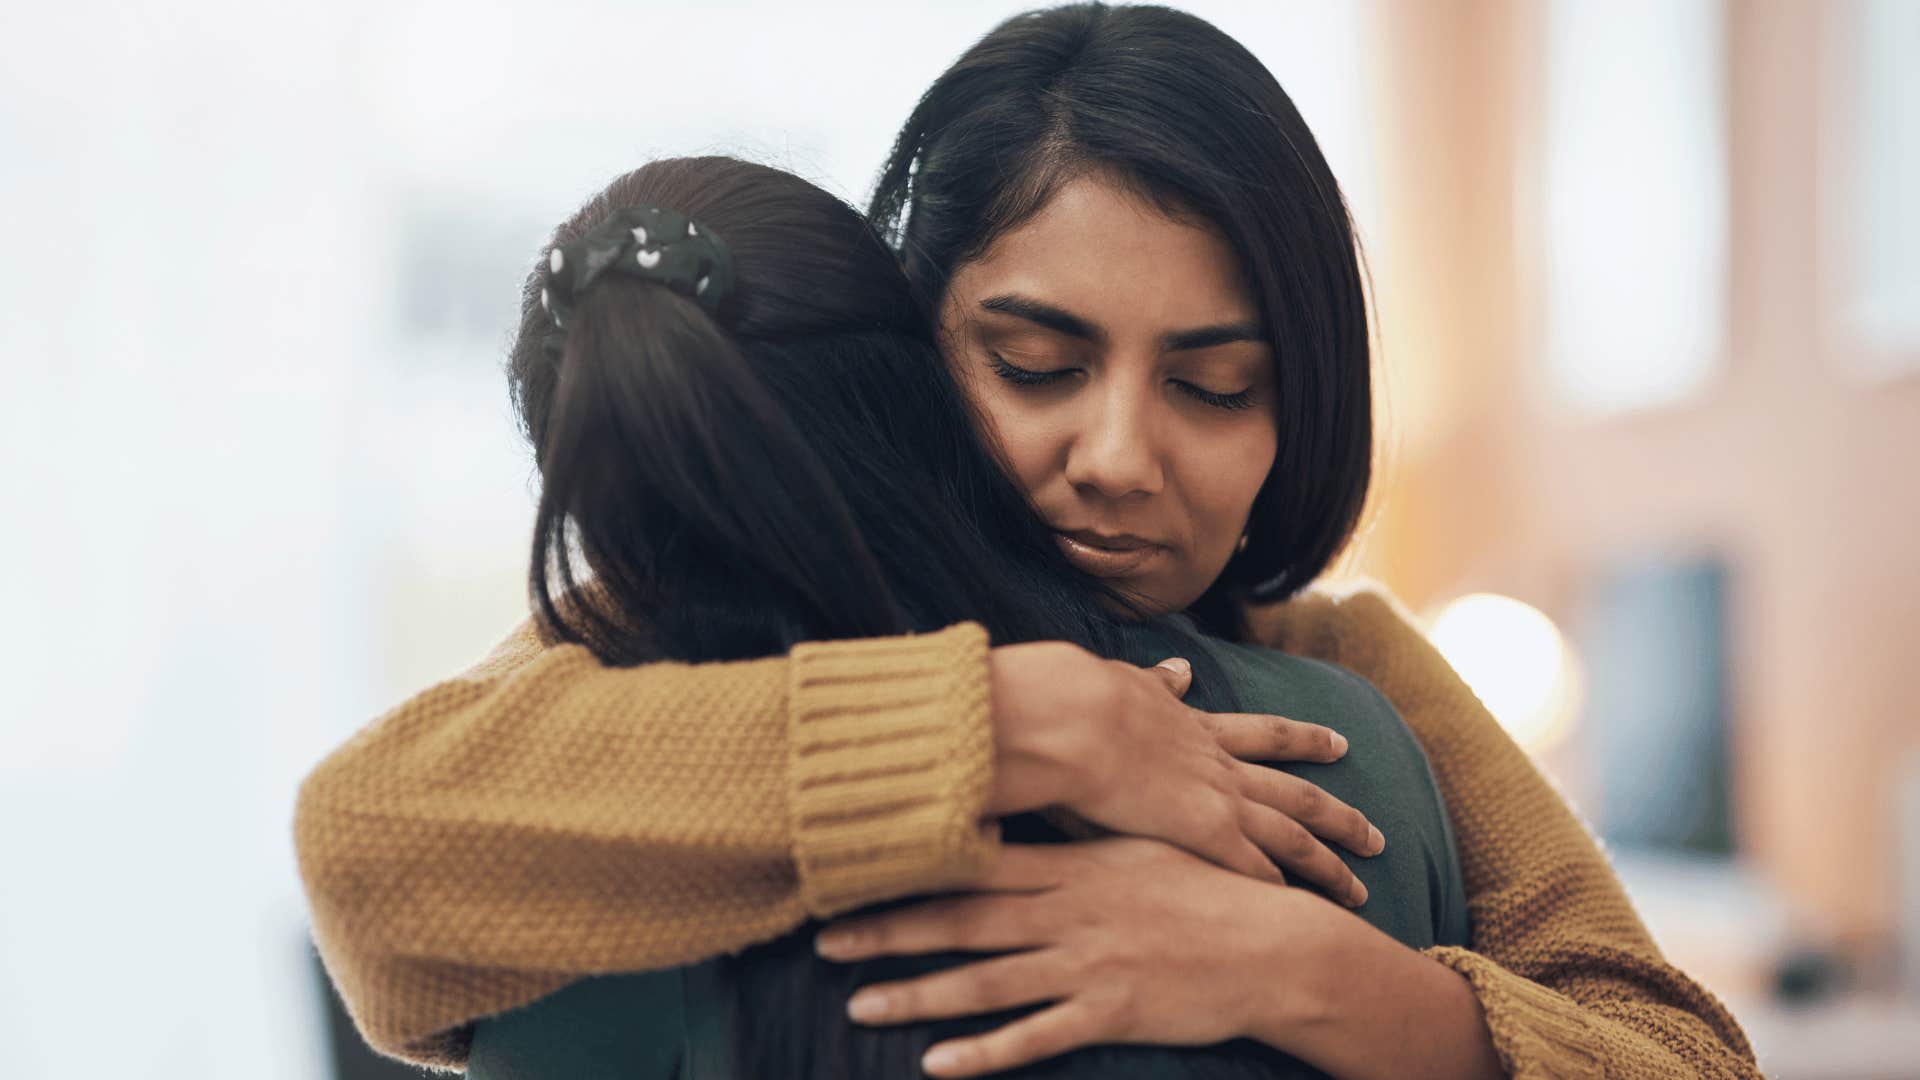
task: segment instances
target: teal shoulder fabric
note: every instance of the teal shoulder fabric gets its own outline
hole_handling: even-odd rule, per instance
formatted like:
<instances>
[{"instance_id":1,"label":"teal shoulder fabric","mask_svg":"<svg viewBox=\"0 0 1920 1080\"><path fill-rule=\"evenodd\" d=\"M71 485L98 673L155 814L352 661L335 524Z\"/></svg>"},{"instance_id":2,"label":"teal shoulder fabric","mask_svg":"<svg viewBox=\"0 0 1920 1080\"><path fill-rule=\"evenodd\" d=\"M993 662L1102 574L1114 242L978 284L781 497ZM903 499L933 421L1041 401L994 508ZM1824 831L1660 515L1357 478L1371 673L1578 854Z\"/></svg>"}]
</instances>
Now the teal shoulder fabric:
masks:
<instances>
[{"instance_id":1,"label":"teal shoulder fabric","mask_svg":"<svg viewBox=\"0 0 1920 1080\"><path fill-rule=\"evenodd\" d=\"M1387 839L1382 854L1367 859L1334 847L1369 890L1369 901L1356 913L1411 948L1469 944L1465 889L1452 829L1423 749L1389 701L1365 679L1333 664L1209 638L1194 638L1193 643L1204 649L1230 682L1237 711L1270 713L1330 727L1350 740L1347 756L1333 764L1285 763L1275 767L1308 780L1363 812Z\"/></svg>"},{"instance_id":2,"label":"teal shoulder fabric","mask_svg":"<svg viewBox=\"0 0 1920 1080\"><path fill-rule=\"evenodd\" d=\"M532 1004L476 1024L469 1052L467 1076L472 1080L592 1080L620 1078L681 1078L689 1039L684 1003L688 998L681 968L642 974L599 977L578 981Z\"/></svg>"}]
</instances>

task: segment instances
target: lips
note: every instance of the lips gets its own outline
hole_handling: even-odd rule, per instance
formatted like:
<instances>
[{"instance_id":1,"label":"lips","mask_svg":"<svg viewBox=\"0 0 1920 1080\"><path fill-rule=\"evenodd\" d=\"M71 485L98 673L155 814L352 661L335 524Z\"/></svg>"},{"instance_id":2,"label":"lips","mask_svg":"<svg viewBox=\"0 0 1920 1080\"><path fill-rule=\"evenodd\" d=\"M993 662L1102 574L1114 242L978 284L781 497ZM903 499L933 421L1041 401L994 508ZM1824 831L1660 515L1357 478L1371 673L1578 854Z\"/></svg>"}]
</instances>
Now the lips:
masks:
<instances>
[{"instance_id":1,"label":"lips","mask_svg":"<svg viewBox=\"0 0 1920 1080\"><path fill-rule=\"evenodd\" d=\"M1163 546L1130 534L1103 534L1087 530L1056 530L1057 539L1067 559L1084 572L1099 578L1119 578L1137 575L1162 556L1166 550Z\"/></svg>"}]
</instances>

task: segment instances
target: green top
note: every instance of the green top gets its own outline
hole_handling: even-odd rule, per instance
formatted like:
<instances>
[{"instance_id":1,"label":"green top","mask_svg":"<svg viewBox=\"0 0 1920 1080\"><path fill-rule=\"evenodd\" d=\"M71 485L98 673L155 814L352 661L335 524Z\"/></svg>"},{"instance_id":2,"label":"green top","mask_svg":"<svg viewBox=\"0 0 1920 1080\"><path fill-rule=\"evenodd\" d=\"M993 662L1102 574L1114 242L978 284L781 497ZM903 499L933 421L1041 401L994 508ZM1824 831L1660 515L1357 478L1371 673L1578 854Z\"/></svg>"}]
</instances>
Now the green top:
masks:
<instances>
[{"instance_id":1,"label":"green top","mask_svg":"<svg viewBox=\"0 0 1920 1080\"><path fill-rule=\"evenodd\" d=\"M1347 755L1333 764L1285 763L1276 767L1308 780L1364 813L1388 840L1384 852L1370 859L1333 847L1368 889L1369 900L1356 912L1374 926L1412 948L1469 944L1466 897L1452 830L1424 752L1389 700L1363 678L1336 665L1255 646L1196 636L1212 660L1219 665L1238 698L1237 711L1275 714L1332 728L1350 740Z\"/></svg>"},{"instance_id":2,"label":"green top","mask_svg":"<svg viewBox=\"0 0 1920 1080\"><path fill-rule=\"evenodd\" d=\"M1368 889L1369 900L1356 914L1413 949L1468 943L1465 893L1451 829L1423 751L1388 700L1362 678L1332 664L1195 635L1186 641L1159 628L1139 628L1134 660L1149 663L1169 655L1195 656L1196 645L1227 679L1238 711L1271 713L1328 726L1350 740L1347 756L1333 764L1286 763L1277 767L1311 781L1366 814L1388 839L1382 854L1366 859L1335 848ZM474 1080L733 1080L721 1020L726 1004L711 961L666 971L585 979L524 1007L476 1024L466 1074ZM1190 702L1209 708L1219 699L1198 684L1207 664L1200 661ZM1045 839L1030 819L1014 830L1023 839Z\"/></svg>"}]
</instances>

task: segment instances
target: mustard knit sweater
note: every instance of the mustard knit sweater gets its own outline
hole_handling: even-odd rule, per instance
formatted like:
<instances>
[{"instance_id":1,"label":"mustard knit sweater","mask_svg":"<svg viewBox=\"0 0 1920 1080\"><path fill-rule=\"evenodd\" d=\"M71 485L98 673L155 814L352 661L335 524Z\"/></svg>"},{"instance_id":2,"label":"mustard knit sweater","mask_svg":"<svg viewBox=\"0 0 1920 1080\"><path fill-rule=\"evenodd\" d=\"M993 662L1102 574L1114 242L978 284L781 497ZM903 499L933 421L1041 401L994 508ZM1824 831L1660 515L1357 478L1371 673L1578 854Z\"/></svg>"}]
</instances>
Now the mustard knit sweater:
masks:
<instances>
[{"instance_id":1,"label":"mustard knit sweater","mask_svg":"<svg viewBox=\"0 0 1920 1080\"><path fill-rule=\"evenodd\" d=\"M369 725L322 762L302 784L294 822L299 859L321 956L362 1033L374 1048L427 1066L461 1068L472 1021L532 1001L586 975L676 966L778 936L803 922L894 897L951 888L978 874L996 854L996 827L981 823L992 770L985 632L973 623L922 636L800 645L787 657L734 663L607 668L578 646L549 647L528 622L471 670L422 692ZM1394 702L1426 750L1455 827L1468 894L1474 949L1434 948L1428 954L1465 976L1480 999L1504 1068L1514 1077L1758 1077L1751 1049L1735 1021L1712 995L1664 961L1587 828L1395 605L1378 591L1342 597L1316 594L1249 612L1256 640L1285 651L1338 663L1366 677Z\"/></svg>"}]
</instances>

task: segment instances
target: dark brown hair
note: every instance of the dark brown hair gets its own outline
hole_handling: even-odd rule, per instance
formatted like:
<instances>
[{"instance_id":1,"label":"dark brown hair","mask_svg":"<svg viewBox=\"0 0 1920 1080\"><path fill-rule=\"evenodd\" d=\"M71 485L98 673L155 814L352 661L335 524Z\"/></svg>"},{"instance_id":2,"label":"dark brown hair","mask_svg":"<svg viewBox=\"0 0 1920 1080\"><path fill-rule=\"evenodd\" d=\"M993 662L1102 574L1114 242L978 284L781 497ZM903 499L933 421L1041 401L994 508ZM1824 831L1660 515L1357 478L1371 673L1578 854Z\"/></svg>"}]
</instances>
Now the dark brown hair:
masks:
<instances>
[{"instance_id":1,"label":"dark brown hair","mask_svg":"<svg viewBox=\"0 0 1920 1080\"><path fill-rule=\"evenodd\" d=\"M1361 265L1348 209L1330 168L1294 105L1268 70L1238 42L1200 18L1166 8L1081 3L1018 15L988 33L930 86L906 122L877 184L868 215L898 249L926 304L936 305L955 270L1040 209L1063 182L1092 171L1116 178L1174 213L1194 215L1218 228L1239 254L1275 357L1280 430L1276 458L1251 511L1248 544L1191 611L1209 631L1237 635L1240 598L1283 599L1318 576L1345 544L1358 520L1370 481L1372 441L1369 331Z\"/></svg>"},{"instance_id":2,"label":"dark brown hair","mask_svg":"<svg viewBox=\"0 0 1920 1080\"><path fill-rule=\"evenodd\" d=\"M1112 623L1099 613L1097 587L1072 571L1025 499L984 450L897 260L856 211L813 185L780 170L718 157L658 160L619 178L556 230L554 244L570 242L623 207L657 206L685 213L732 251L736 286L715 314L661 285L609 273L578 297L559 335L539 302L547 251L524 287L522 322L508 363L511 392L542 478L528 578L535 608L556 640L583 643L609 663L632 664L658 658L714 659L779 654L798 641L888 635L979 620L1002 642L1059 638L1110 652ZM586 588L575 564L582 558L592 573Z\"/></svg>"}]
</instances>

